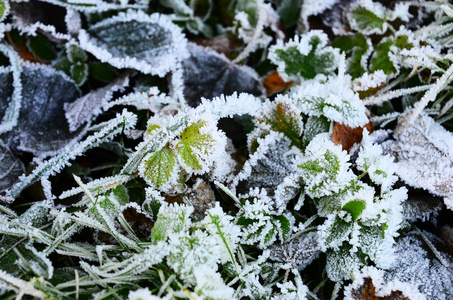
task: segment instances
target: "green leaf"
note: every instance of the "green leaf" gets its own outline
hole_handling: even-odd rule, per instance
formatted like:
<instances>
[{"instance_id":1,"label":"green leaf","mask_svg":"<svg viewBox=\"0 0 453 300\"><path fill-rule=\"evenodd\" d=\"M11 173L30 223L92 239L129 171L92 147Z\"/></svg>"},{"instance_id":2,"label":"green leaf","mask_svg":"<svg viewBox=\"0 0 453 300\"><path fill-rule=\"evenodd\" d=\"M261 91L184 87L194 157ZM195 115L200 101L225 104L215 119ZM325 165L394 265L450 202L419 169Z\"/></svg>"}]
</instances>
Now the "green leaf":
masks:
<instances>
[{"instance_id":1,"label":"green leaf","mask_svg":"<svg viewBox=\"0 0 453 300\"><path fill-rule=\"evenodd\" d=\"M118 77L118 74L116 70L111 66L107 63L90 63L88 64L89 68L89 73L92 77L101 81L108 82L112 81Z\"/></svg>"},{"instance_id":2,"label":"green leaf","mask_svg":"<svg viewBox=\"0 0 453 300\"><path fill-rule=\"evenodd\" d=\"M70 44L67 50L67 52L68 58L71 63L82 63L86 62L87 58L85 51L78 46L74 44Z\"/></svg>"},{"instance_id":3,"label":"green leaf","mask_svg":"<svg viewBox=\"0 0 453 300\"><path fill-rule=\"evenodd\" d=\"M299 51L297 46L291 46L286 49L277 49L275 52L279 60L286 62L284 71L287 75L300 76L306 79L313 79L316 75L321 74L330 75L336 66L336 56L333 51L319 51L326 46L318 35L313 35L310 39L308 43L311 47L310 51L306 56ZM329 49L327 47L323 50Z\"/></svg>"},{"instance_id":4,"label":"green leaf","mask_svg":"<svg viewBox=\"0 0 453 300\"><path fill-rule=\"evenodd\" d=\"M3 20L7 15L9 11L9 2L6 0L0 0L0 21L4 21Z\"/></svg>"},{"instance_id":5,"label":"green leaf","mask_svg":"<svg viewBox=\"0 0 453 300\"><path fill-rule=\"evenodd\" d=\"M351 232L353 225L353 223L346 222L346 221L341 218L337 215L336 214L334 222L330 224L326 229L325 227L326 234L322 237L324 241L324 244L328 247L331 245L338 245L338 243L344 240L348 237Z\"/></svg>"},{"instance_id":6,"label":"green leaf","mask_svg":"<svg viewBox=\"0 0 453 300\"><path fill-rule=\"evenodd\" d=\"M353 253L351 250L352 246L346 243L343 243L338 250L334 250L330 249L326 252L327 260L326 265L326 269L328 277L333 281L338 281L346 279L350 279L352 274L353 270L358 269L358 267L362 265L362 263L357 253Z\"/></svg>"},{"instance_id":7,"label":"green leaf","mask_svg":"<svg viewBox=\"0 0 453 300\"><path fill-rule=\"evenodd\" d=\"M347 73L352 76L353 79L361 76L367 71L362 64L362 57L367 54L370 47L365 36L361 34L357 34L355 35L347 35L338 37L332 44L333 47L338 48L343 52L347 53L348 59L348 69Z\"/></svg>"},{"instance_id":8,"label":"green leaf","mask_svg":"<svg viewBox=\"0 0 453 300\"><path fill-rule=\"evenodd\" d=\"M129 203L129 198L128 191L124 185L121 185L121 184L117 186L112 190L113 193L116 197L120 205L125 205L125 204Z\"/></svg>"},{"instance_id":9,"label":"green leaf","mask_svg":"<svg viewBox=\"0 0 453 300\"><path fill-rule=\"evenodd\" d=\"M155 187L160 187L167 183L170 178L174 173L176 164L175 155L174 151L168 147L164 147L164 148L151 154L142 161L144 161L143 168L143 174L147 180L151 182Z\"/></svg>"},{"instance_id":10,"label":"green leaf","mask_svg":"<svg viewBox=\"0 0 453 300\"><path fill-rule=\"evenodd\" d=\"M274 219L275 220L280 223L279 230L280 235L283 243L284 242L285 242L289 235L291 230L291 223L289 219L284 215L277 215L279 216L275 216Z\"/></svg>"},{"instance_id":11,"label":"green leaf","mask_svg":"<svg viewBox=\"0 0 453 300\"><path fill-rule=\"evenodd\" d=\"M305 125L305 129L302 141L303 148L307 148L306 147L315 136L321 133L328 132L330 127L331 123L326 117L322 116L312 116L310 117L309 117Z\"/></svg>"},{"instance_id":12,"label":"green leaf","mask_svg":"<svg viewBox=\"0 0 453 300\"><path fill-rule=\"evenodd\" d=\"M354 201L350 201L343 206L342 209L343 210L348 211L351 215L353 220L355 220L359 217L362 212L366 207L366 205L364 201L362 200L352 200Z\"/></svg>"},{"instance_id":13,"label":"green leaf","mask_svg":"<svg viewBox=\"0 0 453 300\"><path fill-rule=\"evenodd\" d=\"M272 105L271 112L263 116L263 121L271 126L272 130L283 133L290 140L292 145L298 147L302 147L302 142L300 138L303 130L303 125L300 112L291 102L283 101L275 101Z\"/></svg>"},{"instance_id":14,"label":"green leaf","mask_svg":"<svg viewBox=\"0 0 453 300\"><path fill-rule=\"evenodd\" d=\"M280 20L285 27L289 27L295 25L299 17L301 8L303 3L303 0L281 0L277 1L277 12L280 16Z\"/></svg>"},{"instance_id":15,"label":"green leaf","mask_svg":"<svg viewBox=\"0 0 453 300\"><path fill-rule=\"evenodd\" d=\"M386 26L384 26L385 20L379 17L373 12L359 5L359 6L355 7L349 15L348 13L348 18L350 22L351 27L356 30L361 32L368 33L382 33L386 30Z\"/></svg>"},{"instance_id":16,"label":"green leaf","mask_svg":"<svg viewBox=\"0 0 453 300\"><path fill-rule=\"evenodd\" d=\"M193 123L186 128L181 134L181 141L177 145L177 152L178 154L186 165L196 170L201 170L202 166L200 162L200 155L208 155L214 144L214 140L210 134L201 134L200 129L205 126L208 122L200 120L199 122Z\"/></svg>"},{"instance_id":17,"label":"green leaf","mask_svg":"<svg viewBox=\"0 0 453 300\"><path fill-rule=\"evenodd\" d=\"M184 231L189 228L191 223L190 216L195 209L191 206L179 205L175 204L171 206L162 206L159 212L158 217L156 221L152 230L151 236L153 240L157 241L161 240L165 240L170 233L176 233Z\"/></svg>"},{"instance_id":18,"label":"green leaf","mask_svg":"<svg viewBox=\"0 0 453 300\"><path fill-rule=\"evenodd\" d=\"M74 80L79 86L83 84L86 80L88 76L88 65L86 64L82 64L78 63L73 65L70 67L70 72L71 76Z\"/></svg>"},{"instance_id":19,"label":"green leaf","mask_svg":"<svg viewBox=\"0 0 453 300\"><path fill-rule=\"evenodd\" d=\"M70 76L71 75L70 70L72 65L68 58L67 57L63 57L63 58L57 61L53 66L56 70L60 70L64 72L65 73Z\"/></svg>"},{"instance_id":20,"label":"green leaf","mask_svg":"<svg viewBox=\"0 0 453 300\"><path fill-rule=\"evenodd\" d=\"M37 35L30 38L28 42L28 46L34 55L40 59L45 61L49 61L53 60L57 58L57 55L54 47L52 43L47 40L44 36L40 35Z\"/></svg>"},{"instance_id":21,"label":"green leaf","mask_svg":"<svg viewBox=\"0 0 453 300\"><path fill-rule=\"evenodd\" d=\"M385 41L380 43L375 50L375 54L373 56L370 66L370 72L374 72L378 70L382 70L385 74L389 75L393 73L398 73L393 61L389 58L390 48L394 43L390 38Z\"/></svg>"}]
</instances>

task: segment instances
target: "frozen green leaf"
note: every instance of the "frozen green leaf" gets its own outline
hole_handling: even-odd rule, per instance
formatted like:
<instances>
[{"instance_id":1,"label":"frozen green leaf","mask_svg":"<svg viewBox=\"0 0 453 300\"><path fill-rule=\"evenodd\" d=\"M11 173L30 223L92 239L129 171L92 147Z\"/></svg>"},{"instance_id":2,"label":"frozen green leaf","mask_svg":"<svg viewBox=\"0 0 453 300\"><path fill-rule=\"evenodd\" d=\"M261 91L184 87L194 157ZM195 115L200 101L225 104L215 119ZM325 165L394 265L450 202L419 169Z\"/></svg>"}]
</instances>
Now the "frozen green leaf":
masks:
<instances>
[{"instance_id":1,"label":"frozen green leaf","mask_svg":"<svg viewBox=\"0 0 453 300\"><path fill-rule=\"evenodd\" d=\"M75 44L70 44L67 48L67 52L68 58L71 63L82 63L86 62L87 58L87 56L84 50Z\"/></svg>"},{"instance_id":2,"label":"frozen green leaf","mask_svg":"<svg viewBox=\"0 0 453 300\"><path fill-rule=\"evenodd\" d=\"M277 13L279 14L281 22L282 22L285 27L289 27L295 25L299 17L300 12L303 2L302 0L278 0L277 3Z\"/></svg>"},{"instance_id":3,"label":"frozen green leaf","mask_svg":"<svg viewBox=\"0 0 453 300\"><path fill-rule=\"evenodd\" d=\"M106 82L110 82L118 77L118 75L117 71L113 67L106 63L90 63L88 64L89 68L89 75L98 80Z\"/></svg>"},{"instance_id":4,"label":"frozen green leaf","mask_svg":"<svg viewBox=\"0 0 453 300\"><path fill-rule=\"evenodd\" d=\"M53 60L57 58L57 55L55 49L53 45L48 39L41 35L37 35L32 37L28 40L28 46L34 55L40 59L45 61L49 61Z\"/></svg>"},{"instance_id":5,"label":"frozen green leaf","mask_svg":"<svg viewBox=\"0 0 453 300\"><path fill-rule=\"evenodd\" d=\"M181 233L185 231L189 228L191 223L190 216L194 210L192 206L174 204L172 205L162 205L159 210L159 214L152 230L151 236L153 240L157 241L161 240L165 240L170 234L175 233Z\"/></svg>"},{"instance_id":6,"label":"frozen green leaf","mask_svg":"<svg viewBox=\"0 0 453 300\"><path fill-rule=\"evenodd\" d=\"M351 215L353 220L356 220L360 215L365 208L366 206L365 202L362 200L354 200L345 204L342 208L342 210L344 210L350 213Z\"/></svg>"},{"instance_id":7,"label":"frozen green leaf","mask_svg":"<svg viewBox=\"0 0 453 300\"><path fill-rule=\"evenodd\" d=\"M305 148L315 136L321 133L328 132L330 128L331 123L328 119L323 116L312 116L310 117L309 117L305 125L305 129L302 140L303 146L303 148Z\"/></svg>"},{"instance_id":8,"label":"frozen green leaf","mask_svg":"<svg viewBox=\"0 0 453 300\"><path fill-rule=\"evenodd\" d=\"M318 74L331 75L337 66L339 55L338 49L327 46L328 38L326 34L318 30L313 30L308 33L300 37L296 36L286 44L283 44L280 39L276 44L269 49L269 59L278 66L278 70L279 74L285 81L305 79L314 79Z\"/></svg>"},{"instance_id":9,"label":"frozen green leaf","mask_svg":"<svg viewBox=\"0 0 453 300\"><path fill-rule=\"evenodd\" d=\"M214 140L212 135L205 133L201 133L200 129L208 124L206 123L208 122L200 120L200 121L193 123L186 128L181 134L181 141L177 145L177 154L181 157L183 162L188 166L196 170L200 170L203 168L200 161L203 155L207 156L212 149L214 145Z\"/></svg>"},{"instance_id":10,"label":"frozen green leaf","mask_svg":"<svg viewBox=\"0 0 453 300\"><path fill-rule=\"evenodd\" d=\"M359 5L357 6L348 14L348 18L352 28L356 30L361 32L372 33L383 33L387 27L383 25L385 25L385 19L379 17L373 12L364 7Z\"/></svg>"},{"instance_id":11,"label":"frozen green leaf","mask_svg":"<svg viewBox=\"0 0 453 300\"><path fill-rule=\"evenodd\" d=\"M141 167L141 171L145 177L146 180L156 187L160 187L164 185L169 181L171 177L175 175L176 167L176 163L175 154L173 150L167 147L165 147L160 150L150 154L142 160L143 162Z\"/></svg>"},{"instance_id":12,"label":"frozen green leaf","mask_svg":"<svg viewBox=\"0 0 453 300\"><path fill-rule=\"evenodd\" d=\"M397 73L397 69L394 62L389 55L391 52L390 47L395 44L391 39L387 39L379 44L375 50L375 52L371 60L370 67L370 72L374 72L378 70L382 70L385 74L389 75L393 73Z\"/></svg>"},{"instance_id":13,"label":"frozen green leaf","mask_svg":"<svg viewBox=\"0 0 453 300\"><path fill-rule=\"evenodd\" d=\"M186 45L186 40L179 27L172 23L170 18L165 15L156 14L148 15L141 11L129 11L99 22L86 31L82 29L79 33L79 41L82 48L90 53L103 62L107 62L118 68L134 68L144 73L156 75L163 77L167 72L176 70L180 61L188 56Z\"/></svg>"},{"instance_id":14,"label":"frozen green leaf","mask_svg":"<svg viewBox=\"0 0 453 300\"><path fill-rule=\"evenodd\" d=\"M348 222L343 219L337 215L335 215L333 221L327 224L323 225L323 234L321 237L322 242L325 246L329 248L338 247L343 241L347 239L350 233L352 232L353 224L352 222Z\"/></svg>"},{"instance_id":15,"label":"frozen green leaf","mask_svg":"<svg viewBox=\"0 0 453 300\"><path fill-rule=\"evenodd\" d=\"M338 251L332 250L328 250L326 254L327 258L326 269L329 279L336 282L342 280L346 279L350 279L353 274L353 271L358 270L363 264L360 259L357 252L352 252L351 247L347 243L343 243L340 247Z\"/></svg>"},{"instance_id":16,"label":"frozen green leaf","mask_svg":"<svg viewBox=\"0 0 453 300\"><path fill-rule=\"evenodd\" d=\"M70 73L72 78L74 79L75 83L79 85L79 86L84 84L88 76L88 66L89 65L85 64L78 63L73 65L70 68Z\"/></svg>"},{"instance_id":17,"label":"frozen green leaf","mask_svg":"<svg viewBox=\"0 0 453 300\"><path fill-rule=\"evenodd\" d=\"M8 0L0 0L0 22L8 15L9 11L9 4Z\"/></svg>"}]
</instances>

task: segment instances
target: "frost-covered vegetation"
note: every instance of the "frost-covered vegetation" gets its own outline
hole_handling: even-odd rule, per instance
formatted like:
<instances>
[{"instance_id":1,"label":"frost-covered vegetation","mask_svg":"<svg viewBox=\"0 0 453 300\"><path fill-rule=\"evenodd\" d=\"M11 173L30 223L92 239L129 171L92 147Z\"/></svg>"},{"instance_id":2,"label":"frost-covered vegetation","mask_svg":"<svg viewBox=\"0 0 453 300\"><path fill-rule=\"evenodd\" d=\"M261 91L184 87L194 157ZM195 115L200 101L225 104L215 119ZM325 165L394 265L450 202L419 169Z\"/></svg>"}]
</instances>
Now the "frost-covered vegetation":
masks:
<instances>
[{"instance_id":1,"label":"frost-covered vegetation","mask_svg":"<svg viewBox=\"0 0 453 300\"><path fill-rule=\"evenodd\" d=\"M0 0L0 299L376 299L453 299L453 58L453 6L446 1L240 0L32 0L26 1Z\"/></svg>"}]
</instances>

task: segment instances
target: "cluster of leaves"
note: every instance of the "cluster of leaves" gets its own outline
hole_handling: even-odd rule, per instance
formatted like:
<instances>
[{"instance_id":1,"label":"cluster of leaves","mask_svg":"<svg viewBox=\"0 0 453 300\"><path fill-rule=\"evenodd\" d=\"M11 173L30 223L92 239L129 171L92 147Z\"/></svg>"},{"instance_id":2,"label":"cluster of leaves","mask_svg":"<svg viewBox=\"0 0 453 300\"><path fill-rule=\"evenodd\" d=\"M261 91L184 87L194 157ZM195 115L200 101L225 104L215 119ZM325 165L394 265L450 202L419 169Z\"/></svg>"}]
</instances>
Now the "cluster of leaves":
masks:
<instances>
[{"instance_id":1,"label":"cluster of leaves","mask_svg":"<svg viewBox=\"0 0 453 300\"><path fill-rule=\"evenodd\" d=\"M453 228L447 223L453 212L453 101L451 97L453 58L449 52L453 27L453 6L445 2L402 2L386 5L370 0L344 1L283 1L94 0L90 1L38 0L20 1L0 0L0 294L1 298L84 299L331 299L449 299L453 297Z\"/></svg>"}]
</instances>

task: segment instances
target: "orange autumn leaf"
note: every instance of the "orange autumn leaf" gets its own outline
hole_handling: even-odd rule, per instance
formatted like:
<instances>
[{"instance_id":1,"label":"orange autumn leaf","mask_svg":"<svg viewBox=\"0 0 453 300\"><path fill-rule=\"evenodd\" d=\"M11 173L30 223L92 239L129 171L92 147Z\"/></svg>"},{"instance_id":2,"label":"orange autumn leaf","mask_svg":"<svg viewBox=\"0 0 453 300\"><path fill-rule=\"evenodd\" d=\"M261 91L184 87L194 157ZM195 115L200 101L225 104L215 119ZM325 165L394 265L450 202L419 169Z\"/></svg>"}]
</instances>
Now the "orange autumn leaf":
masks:
<instances>
[{"instance_id":1,"label":"orange autumn leaf","mask_svg":"<svg viewBox=\"0 0 453 300\"><path fill-rule=\"evenodd\" d=\"M404 294L400 291L391 291L390 294L383 296L376 296L376 289L372 282L371 278L364 278L364 284L352 290L350 296L355 300L406 300L410 300L409 298L404 296Z\"/></svg>"},{"instance_id":2,"label":"orange autumn leaf","mask_svg":"<svg viewBox=\"0 0 453 300\"><path fill-rule=\"evenodd\" d=\"M283 80L278 74L278 72L274 72L265 78L263 83L266 89L267 95L271 95L279 92L289 87L293 83L292 81L288 82L283 81Z\"/></svg>"},{"instance_id":3,"label":"orange autumn leaf","mask_svg":"<svg viewBox=\"0 0 453 300\"><path fill-rule=\"evenodd\" d=\"M367 128L368 132L372 132L372 127L371 123L367 123L364 127L352 128L341 123L335 122L333 129L332 141L336 145L341 145L343 149L347 151L356 143L360 143L362 139L363 128Z\"/></svg>"},{"instance_id":4,"label":"orange autumn leaf","mask_svg":"<svg viewBox=\"0 0 453 300\"><path fill-rule=\"evenodd\" d=\"M43 62L32 54L29 50L25 42L15 44L12 39L9 32L5 32L9 42L18 53L19 56L24 60L37 63L43 63Z\"/></svg>"}]
</instances>

